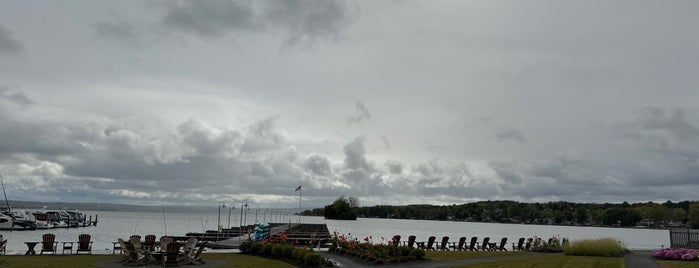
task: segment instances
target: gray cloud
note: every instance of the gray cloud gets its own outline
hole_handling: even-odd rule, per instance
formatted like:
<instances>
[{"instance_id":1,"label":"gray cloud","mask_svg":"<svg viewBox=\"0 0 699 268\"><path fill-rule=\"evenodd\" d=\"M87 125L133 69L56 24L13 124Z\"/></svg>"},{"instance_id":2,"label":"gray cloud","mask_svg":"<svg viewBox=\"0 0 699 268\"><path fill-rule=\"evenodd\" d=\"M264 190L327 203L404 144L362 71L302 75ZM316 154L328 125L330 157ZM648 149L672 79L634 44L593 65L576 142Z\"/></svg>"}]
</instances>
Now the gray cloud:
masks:
<instances>
[{"instance_id":1,"label":"gray cloud","mask_svg":"<svg viewBox=\"0 0 699 268\"><path fill-rule=\"evenodd\" d=\"M244 31L254 31L258 28L257 13L252 2L246 1L183 1L167 3L167 10L166 15L162 18L162 22L169 27L186 33L190 33L206 37L218 37L230 33L234 33Z\"/></svg>"},{"instance_id":2,"label":"gray cloud","mask_svg":"<svg viewBox=\"0 0 699 268\"><path fill-rule=\"evenodd\" d=\"M128 44L141 46L146 44L146 40L144 40L147 36L136 23L123 19L119 19L111 22L104 21L98 22L92 25L93 28L98 36L111 39Z\"/></svg>"},{"instance_id":3,"label":"gray cloud","mask_svg":"<svg viewBox=\"0 0 699 268\"><path fill-rule=\"evenodd\" d=\"M22 92L11 93L9 88L6 86L0 85L0 98L24 107L30 106L34 104L35 103Z\"/></svg>"},{"instance_id":4,"label":"gray cloud","mask_svg":"<svg viewBox=\"0 0 699 268\"><path fill-rule=\"evenodd\" d=\"M244 35L263 34L282 37L282 47L311 46L319 42L338 40L346 27L353 19L356 8L342 0L333 0L320 2L305 0L279 1L233 1L223 0L221 1L191 1L165 2L159 5L150 5L164 11L164 15L159 20L159 24L154 25L135 18L128 20L120 17L113 21L102 21L93 25L96 32L102 36L124 41L131 44L145 44L145 40L152 40L166 36L160 29L186 35L194 35L207 40L224 37L232 37L236 38Z\"/></svg>"},{"instance_id":5,"label":"gray cloud","mask_svg":"<svg viewBox=\"0 0 699 268\"><path fill-rule=\"evenodd\" d=\"M372 116L368 109L366 107L363 102L359 101L355 102L356 114L348 118L347 121L349 123L359 123L365 120L369 120Z\"/></svg>"},{"instance_id":6,"label":"gray cloud","mask_svg":"<svg viewBox=\"0 0 699 268\"><path fill-rule=\"evenodd\" d=\"M506 129L496 133L495 136L498 141L503 142L510 142L525 143L526 139L524 135L521 131L517 129L512 128L510 129Z\"/></svg>"},{"instance_id":7,"label":"gray cloud","mask_svg":"<svg viewBox=\"0 0 699 268\"><path fill-rule=\"evenodd\" d=\"M314 174L322 176L328 176L332 174L332 168L330 160L326 156L314 154L307 157L304 163L305 168L309 170Z\"/></svg>"},{"instance_id":8,"label":"gray cloud","mask_svg":"<svg viewBox=\"0 0 699 268\"><path fill-rule=\"evenodd\" d=\"M12 38L12 32L8 30L0 24L0 53L17 54L23 52L25 48L24 44L20 41L16 39Z\"/></svg>"}]
</instances>

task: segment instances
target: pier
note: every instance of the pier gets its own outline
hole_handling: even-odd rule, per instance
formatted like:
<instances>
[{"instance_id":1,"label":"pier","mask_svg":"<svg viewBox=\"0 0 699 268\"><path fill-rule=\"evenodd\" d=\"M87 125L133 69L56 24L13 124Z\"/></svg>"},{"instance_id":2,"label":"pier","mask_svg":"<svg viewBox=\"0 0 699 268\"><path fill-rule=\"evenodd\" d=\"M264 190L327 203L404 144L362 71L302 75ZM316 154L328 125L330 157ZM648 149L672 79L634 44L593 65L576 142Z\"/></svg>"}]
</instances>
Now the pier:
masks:
<instances>
[{"instance_id":1,"label":"pier","mask_svg":"<svg viewBox=\"0 0 699 268\"><path fill-rule=\"evenodd\" d=\"M312 247L320 246L324 248L331 237L326 224L280 223L270 223L270 235L273 236L285 233L289 242L298 245L308 245ZM228 229L224 229L220 231L210 230L203 233L188 233L183 237L173 236L174 240L185 240L192 237L196 238L200 241L209 241L209 248L216 249L237 249L242 241L250 240L254 235L254 224L242 227L235 227Z\"/></svg>"}]
</instances>

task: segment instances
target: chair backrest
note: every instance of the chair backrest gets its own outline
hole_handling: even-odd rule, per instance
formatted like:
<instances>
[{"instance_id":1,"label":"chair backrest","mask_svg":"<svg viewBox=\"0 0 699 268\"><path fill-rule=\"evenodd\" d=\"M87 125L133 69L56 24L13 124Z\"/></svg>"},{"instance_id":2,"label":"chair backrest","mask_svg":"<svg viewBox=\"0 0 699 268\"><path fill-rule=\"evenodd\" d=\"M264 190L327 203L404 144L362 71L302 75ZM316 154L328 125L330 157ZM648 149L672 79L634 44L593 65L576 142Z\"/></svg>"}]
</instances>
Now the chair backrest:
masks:
<instances>
[{"instance_id":1,"label":"chair backrest","mask_svg":"<svg viewBox=\"0 0 699 268\"><path fill-rule=\"evenodd\" d=\"M416 236L414 235L410 235L408 239L408 246L409 248L413 248L414 247L415 239L416 241Z\"/></svg>"},{"instance_id":2,"label":"chair backrest","mask_svg":"<svg viewBox=\"0 0 699 268\"><path fill-rule=\"evenodd\" d=\"M526 251L531 250L533 239L534 238L528 238L526 244L525 249L528 250Z\"/></svg>"},{"instance_id":3,"label":"chair backrest","mask_svg":"<svg viewBox=\"0 0 699 268\"><path fill-rule=\"evenodd\" d=\"M144 250L153 251L155 246L156 236L152 234L151 234L144 236L144 240L141 246Z\"/></svg>"},{"instance_id":4,"label":"chair backrest","mask_svg":"<svg viewBox=\"0 0 699 268\"><path fill-rule=\"evenodd\" d=\"M428 239L427 247L428 249L433 247L434 242L436 239L436 237L434 236L430 236Z\"/></svg>"},{"instance_id":5,"label":"chair backrest","mask_svg":"<svg viewBox=\"0 0 699 268\"><path fill-rule=\"evenodd\" d=\"M141 245L140 236L131 236L131 238L129 240L130 243L133 244L134 249L138 251L142 250L141 249Z\"/></svg>"},{"instance_id":6,"label":"chair backrest","mask_svg":"<svg viewBox=\"0 0 699 268\"><path fill-rule=\"evenodd\" d=\"M195 247L198 240L197 238L190 238L185 242L184 247L186 252L189 252Z\"/></svg>"},{"instance_id":7,"label":"chair backrest","mask_svg":"<svg viewBox=\"0 0 699 268\"><path fill-rule=\"evenodd\" d=\"M91 235L89 234L80 234L78 237L78 250L83 251L81 250L86 250L90 249Z\"/></svg>"},{"instance_id":8,"label":"chair backrest","mask_svg":"<svg viewBox=\"0 0 699 268\"><path fill-rule=\"evenodd\" d=\"M393 243L391 244L397 246L399 245L401 240L401 236L399 235L394 235L391 242Z\"/></svg>"},{"instance_id":9,"label":"chair backrest","mask_svg":"<svg viewBox=\"0 0 699 268\"><path fill-rule=\"evenodd\" d=\"M173 241L172 237L169 237L165 236L160 238L160 245L161 251L166 251L167 249L168 244L172 242Z\"/></svg>"},{"instance_id":10,"label":"chair backrest","mask_svg":"<svg viewBox=\"0 0 699 268\"><path fill-rule=\"evenodd\" d=\"M48 233L43 235L42 236L42 250L47 251L52 251L54 250L55 240L55 235L50 233Z\"/></svg>"},{"instance_id":11,"label":"chair backrest","mask_svg":"<svg viewBox=\"0 0 699 268\"><path fill-rule=\"evenodd\" d=\"M206 241L202 243L196 252L193 258L195 260L199 260L200 258L200 256L204 250L205 247L208 246L208 242Z\"/></svg>"},{"instance_id":12,"label":"chair backrest","mask_svg":"<svg viewBox=\"0 0 699 268\"><path fill-rule=\"evenodd\" d=\"M464 236L460 237L458 244L457 250L463 250L466 239L466 237L462 237Z\"/></svg>"},{"instance_id":13,"label":"chair backrest","mask_svg":"<svg viewBox=\"0 0 699 268\"><path fill-rule=\"evenodd\" d=\"M483 240L482 245L481 243L481 248L487 248L489 245L490 239L489 237L485 237Z\"/></svg>"},{"instance_id":14,"label":"chair backrest","mask_svg":"<svg viewBox=\"0 0 699 268\"><path fill-rule=\"evenodd\" d=\"M519 238L516 248L516 250L523 250L523 247L525 239L526 238L523 237Z\"/></svg>"},{"instance_id":15,"label":"chair backrest","mask_svg":"<svg viewBox=\"0 0 699 268\"><path fill-rule=\"evenodd\" d=\"M446 249L446 248L448 244L449 237L447 236L443 236L443 237L441 241L440 248L442 249Z\"/></svg>"},{"instance_id":16,"label":"chair backrest","mask_svg":"<svg viewBox=\"0 0 699 268\"><path fill-rule=\"evenodd\" d=\"M477 238L478 239L475 235L473 238L472 236L469 247L470 250L474 250L476 246L477 242Z\"/></svg>"},{"instance_id":17,"label":"chair backrest","mask_svg":"<svg viewBox=\"0 0 699 268\"><path fill-rule=\"evenodd\" d=\"M509 238L505 237L503 238L502 238L499 246L498 249L502 249L500 250L504 249L508 239Z\"/></svg>"},{"instance_id":18,"label":"chair backrest","mask_svg":"<svg viewBox=\"0 0 699 268\"><path fill-rule=\"evenodd\" d=\"M170 242L172 243L168 243L166 250L165 257L166 255L166 260L171 261L176 260L179 254L180 244L177 242Z\"/></svg>"}]
</instances>

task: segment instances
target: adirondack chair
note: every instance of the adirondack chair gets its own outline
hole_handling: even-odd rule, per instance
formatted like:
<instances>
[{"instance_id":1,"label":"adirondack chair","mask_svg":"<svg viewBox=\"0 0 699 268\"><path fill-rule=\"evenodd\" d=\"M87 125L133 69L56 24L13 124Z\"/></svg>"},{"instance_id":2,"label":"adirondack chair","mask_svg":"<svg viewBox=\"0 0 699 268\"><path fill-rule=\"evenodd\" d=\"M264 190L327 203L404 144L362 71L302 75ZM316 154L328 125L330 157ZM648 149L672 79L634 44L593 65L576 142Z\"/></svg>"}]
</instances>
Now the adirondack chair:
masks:
<instances>
[{"instance_id":1,"label":"adirondack chair","mask_svg":"<svg viewBox=\"0 0 699 268\"><path fill-rule=\"evenodd\" d=\"M156 236L152 234L151 234L144 236L144 241L141 245L142 249L148 251L154 251L155 249Z\"/></svg>"},{"instance_id":2,"label":"adirondack chair","mask_svg":"<svg viewBox=\"0 0 699 268\"><path fill-rule=\"evenodd\" d=\"M58 242L59 241L55 241L55 235L50 233L49 233L42 235L42 247L40 251L41 256L45 252L51 252L55 255Z\"/></svg>"},{"instance_id":3,"label":"adirondack chair","mask_svg":"<svg viewBox=\"0 0 699 268\"><path fill-rule=\"evenodd\" d=\"M458 244L455 243L450 246L450 247L454 249L454 251L460 251L465 250L464 246L465 248L466 237L463 236L459 238Z\"/></svg>"},{"instance_id":4,"label":"adirondack chair","mask_svg":"<svg viewBox=\"0 0 699 268\"><path fill-rule=\"evenodd\" d=\"M208 244L208 242L204 241L206 242L201 243L199 247L196 251L192 251L192 254L185 255L185 264L191 264L196 265L201 264L205 264L204 260L202 258L201 260L201 255L204 250L204 249Z\"/></svg>"},{"instance_id":5,"label":"adirondack chair","mask_svg":"<svg viewBox=\"0 0 699 268\"><path fill-rule=\"evenodd\" d=\"M140 236L136 235L132 236L131 236L128 242L132 243L134 247L135 250L141 252L143 251L141 245L141 243Z\"/></svg>"},{"instance_id":6,"label":"adirondack chair","mask_svg":"<svg viewBox=\"0 0 699 268\"><path fill-rule=\"evenodd\" d=\"M76 252L76 254L80 254L80 252L86 252L91 255L93 241L91 241L91 235L89 234L80 234L78 237L78 243L77 241L78 246Z\"/></svg>"},{"instance_id":7,"label":"adirondack chair","mask_svg":"<svg viewBox=\"0 0 699 268\"><path fill-rule=\"evenodd\" d=\"M128 256L124 265L133 266L145 266L147 265L149 260L149 256L147 254L143 254L140 250L136 250L133 244L129 241L125 242L124 241L124 246L125 250L124 250Z\"/></svg>"},{"instance_id":8,"label":"adirondack chair","mask_svg":"<svg viewBox=\"0 0 699 268\"><path fill-rule=\"evenodd\" d=\"M523 237L519 238L519 239L517 243L513 243L512 250L515 251L523 251L524 249L524 244L525 238Z\"/></svg>"},{"instance_id":9,"label":"adirondack chair","mask_svg":"<svg viewBox=\"0 0 699 268\"><path fill-rule=\"evenodd\" d=\"M433 250L434 252L435 248L433 246L436 239L436 237L435 236L431 236L428 238L427 245L423 248L426 250Z\"/></svg>"},{"instance_id":10,"label":"adirondack chair","mask_svg":"<svg viewBox=\"0 0 699 268\"><path fill-rule=\"evenodd\" d=\"M490 250L490 239L489 237L485 237L482 242L478 247L478 250L481 251Z\"/></svg>"},{"instance_id":11,"label":"adirondack chair","mask_svg":"<svg viewBox=\"0 0 699 268\"><path fill-rule=\"evenodd\" d=\"M163 266L166 267L179 266L180 264L181 258L180 260L179 254L180 244L177 242L172 242L167 244L167 246L165 254L163 258Z\"/></svg>"},{"instance_id":12,"label":"adirondack chair","mask_svg":"<svg viewBox=\"0 0 699 268\"><path fill-rule=\"evenodd\" d=\"M411 235L408 237L407 246L412 249L413 247L414 249L416 237L415 235Z\"/></svg>"},{"instance_id":13,"label":"adirondack chair","mask_svg":"<svg viewBox=\"0 0 699 268\"><path fill-rule=\"evenodd\" d=\"M495 248L491 248L491 250L506 251L507 251L506 246L506 244L508 239L509 238L506 237L502 238L499 244L500 245L496 245Z\"/></svg>"},{"instance_id":14,"label":"adirondack chair","mask_svg":"<svg viewBox=\"0 0 699 268\"><path fill-rule=\"evenodd\" d=\"M173 241L174 240L170 237L167 237L165 236L160 238L160 244L159 242L160 251L166 251L167 249L167 245Z\"/></svg>"},{"instance_id":15,"label":"adirondack chair","mask_svg":"<svg viewBox=\"0 0 699 268\"><path fill-rule=\"evenodd\" d=\"M394 235L391 241L391 244L396 247L400 245L401 237L400 235Z\"/></svg>"},{"instance_id":16,"label":"adirondack chair","mask_svg":"<svg viewBox=\"0 0 699 268\"><path fill-rule=\"evenodd\" d=\"M469 251L477 251L477 239L479 239L475 236L471 238L468 248Z\"/></svg>"},{"instance_id":17,"label":"adirondack chair","mask_svg":"<svg viewBox=\"0 0 699 268\"><path fill-rule=\"evenodd\" d=\"M442 251L449 251L449 237L447 236L443 236L443 237L440 244L439 243L438 249Z\"/></svg>"},{"instance_id":18,"label":"adirondack chair","mask_svg":"<svg viewBox=\"0 0 699 268\"><path fill-rule=\"evenodd\" d=\"M126 262L128 261L130 257L126 247L126 240L125 242L122 238L118 238L117 244L118 244L121 251L122 258L121 260L122 262Z\"/></svg>"},{"instance_id":19,"label":"adirondack chair","mask_svg":"<svg viewBox=\"0 0 699 268\"><path fill-rule=\"evenodd\" d=\"M526 243L525 248L526 251L530 251L532 250L533 238L528 238Z\"/></svg>"},{"instance_id":20,"label":"adirondack chair","mask_svg":"<svg viewBox=\"0 0 699 268\"><path fill-rule=\"evenodd\" d=\"M193 254L194 248L195 247L198 240L199 239L193 238L189 238L182 246L183 248L184 256L189 256L187 255Z\"/></svg>"},{"instance_id":21,"label":"adirondack chair","mask_svg":"<svg viewBox=\"0 0 699 268\"><path fill-rule=\"evenodd\" d=\"M6 249L7 243L7 239L2 239L1 234L0 236L0 253L3 253L1 254L6 255Z\"/></svg>"}]
</instances>

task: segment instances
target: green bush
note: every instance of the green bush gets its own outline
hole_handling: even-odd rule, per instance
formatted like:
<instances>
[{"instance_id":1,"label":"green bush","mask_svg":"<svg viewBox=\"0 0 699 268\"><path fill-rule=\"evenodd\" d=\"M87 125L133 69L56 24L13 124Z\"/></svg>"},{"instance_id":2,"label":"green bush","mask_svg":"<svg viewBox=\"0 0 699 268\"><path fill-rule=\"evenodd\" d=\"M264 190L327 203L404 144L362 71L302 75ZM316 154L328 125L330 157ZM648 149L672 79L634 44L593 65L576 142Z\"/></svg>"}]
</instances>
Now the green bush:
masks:
<instances>
[{"instance_id":1,"label":"green bush","mask_svg":"<svg viewBox=\"0 0 699 268\"><path fill-rule=\"evenodd\" d=\"M415 248L416 249L412 249L410 253L410 256L414 256L417 259L423 259L426 253L425 252L423 249Z\"/></svg>"},{"instance_id":2,"label":"green bush","mask_svg":"<svg viewBox=\"0 0 699 268\"><path fill-rule=\"evenodd\" d=\"M253 242L249 240L247 240L242 242L241 242L239 246L239 250L244 253L250 253L250 249Z\"/></svg>"},{"instance_id":3,"label":"green bush","mask_svg":"<svg viewBox=\"0 0 699 268\"><path fill-rule=\"evenodd\" d=\"M410 254L411 250L408 246L400 246L398 249L399 252L401 256L408 256Z\"/></svg>"},{"instance_id":4,"label":"green bush","mask_svg":"<svg viewBox=\"0 0 699 268\"><path fill-rule=\"evenodd\" d=\"M272 250L271 252L272 256L274 256L278 257L282 256L282 253L283 245L279 244L275 244L272 246Z\"/></svg>"},{"instance_id":5,"label":"green bush","mask_svg":"<svg viewBox=\"0 0 699 268\"><path fill-rule=\"evenodd\" d=\"M253 241L250 246L250 253L253 254L259 253L262 249L263 248L263 244L262 243L256 242Z\"/></svg>"},{"instance_id":6,"label":"green bush","mask_svg":"<svg viewBox=\"0 0 699 268\"><path fill-rule=\"evenodd\" d=\"M294 248L292 245L283 245L282 250L282 256L286 257L287 258L293 258L293 254Z\"/></svg>"},{"instance_id":7,"label":"green bush","mask_svg":"<svg viewBox=\"0 0 699 268\"><path fill-rule=\"evenodd\" d=\"M262 253L266 255L270 255L272 254L272 250L273 244L269 243L265 243L262 247Z\"/></svg>"},{"instance_id":8,"label":"green bush","mask_svg":"<svg viewBox=\"0 0 699 268\"><path fill-rule=\"evenodd\" d=\"M292 254L294 259L301 261L303 261L303 259L307 251L301 248L294 248Z\"/></svg>"},{"instance_id":9,"label":"green bush","mask_svg":"<svg viewBox=\"0 0 699 268\"><path fill-rule=\"evenodd\" d=\"M617 257L627 252L623 245L620 241L610 238L601 238L603 239L586 240L574 241L569 243L569 245L564 245L563 250L566 255L595 256L613 257Z\"/></svg>"},{"instance_id":10,"label":"green bush","mask_svg":"<svg viewBox=\"0 0 699 268\"><path fill-rule=\"evenodd\" d=\"M324 263L324 260L322 256L316 253L310 253L310 252L304 256L303 262L305 265L312 266L317 266Z\"/></svg>"}]
</instances>

